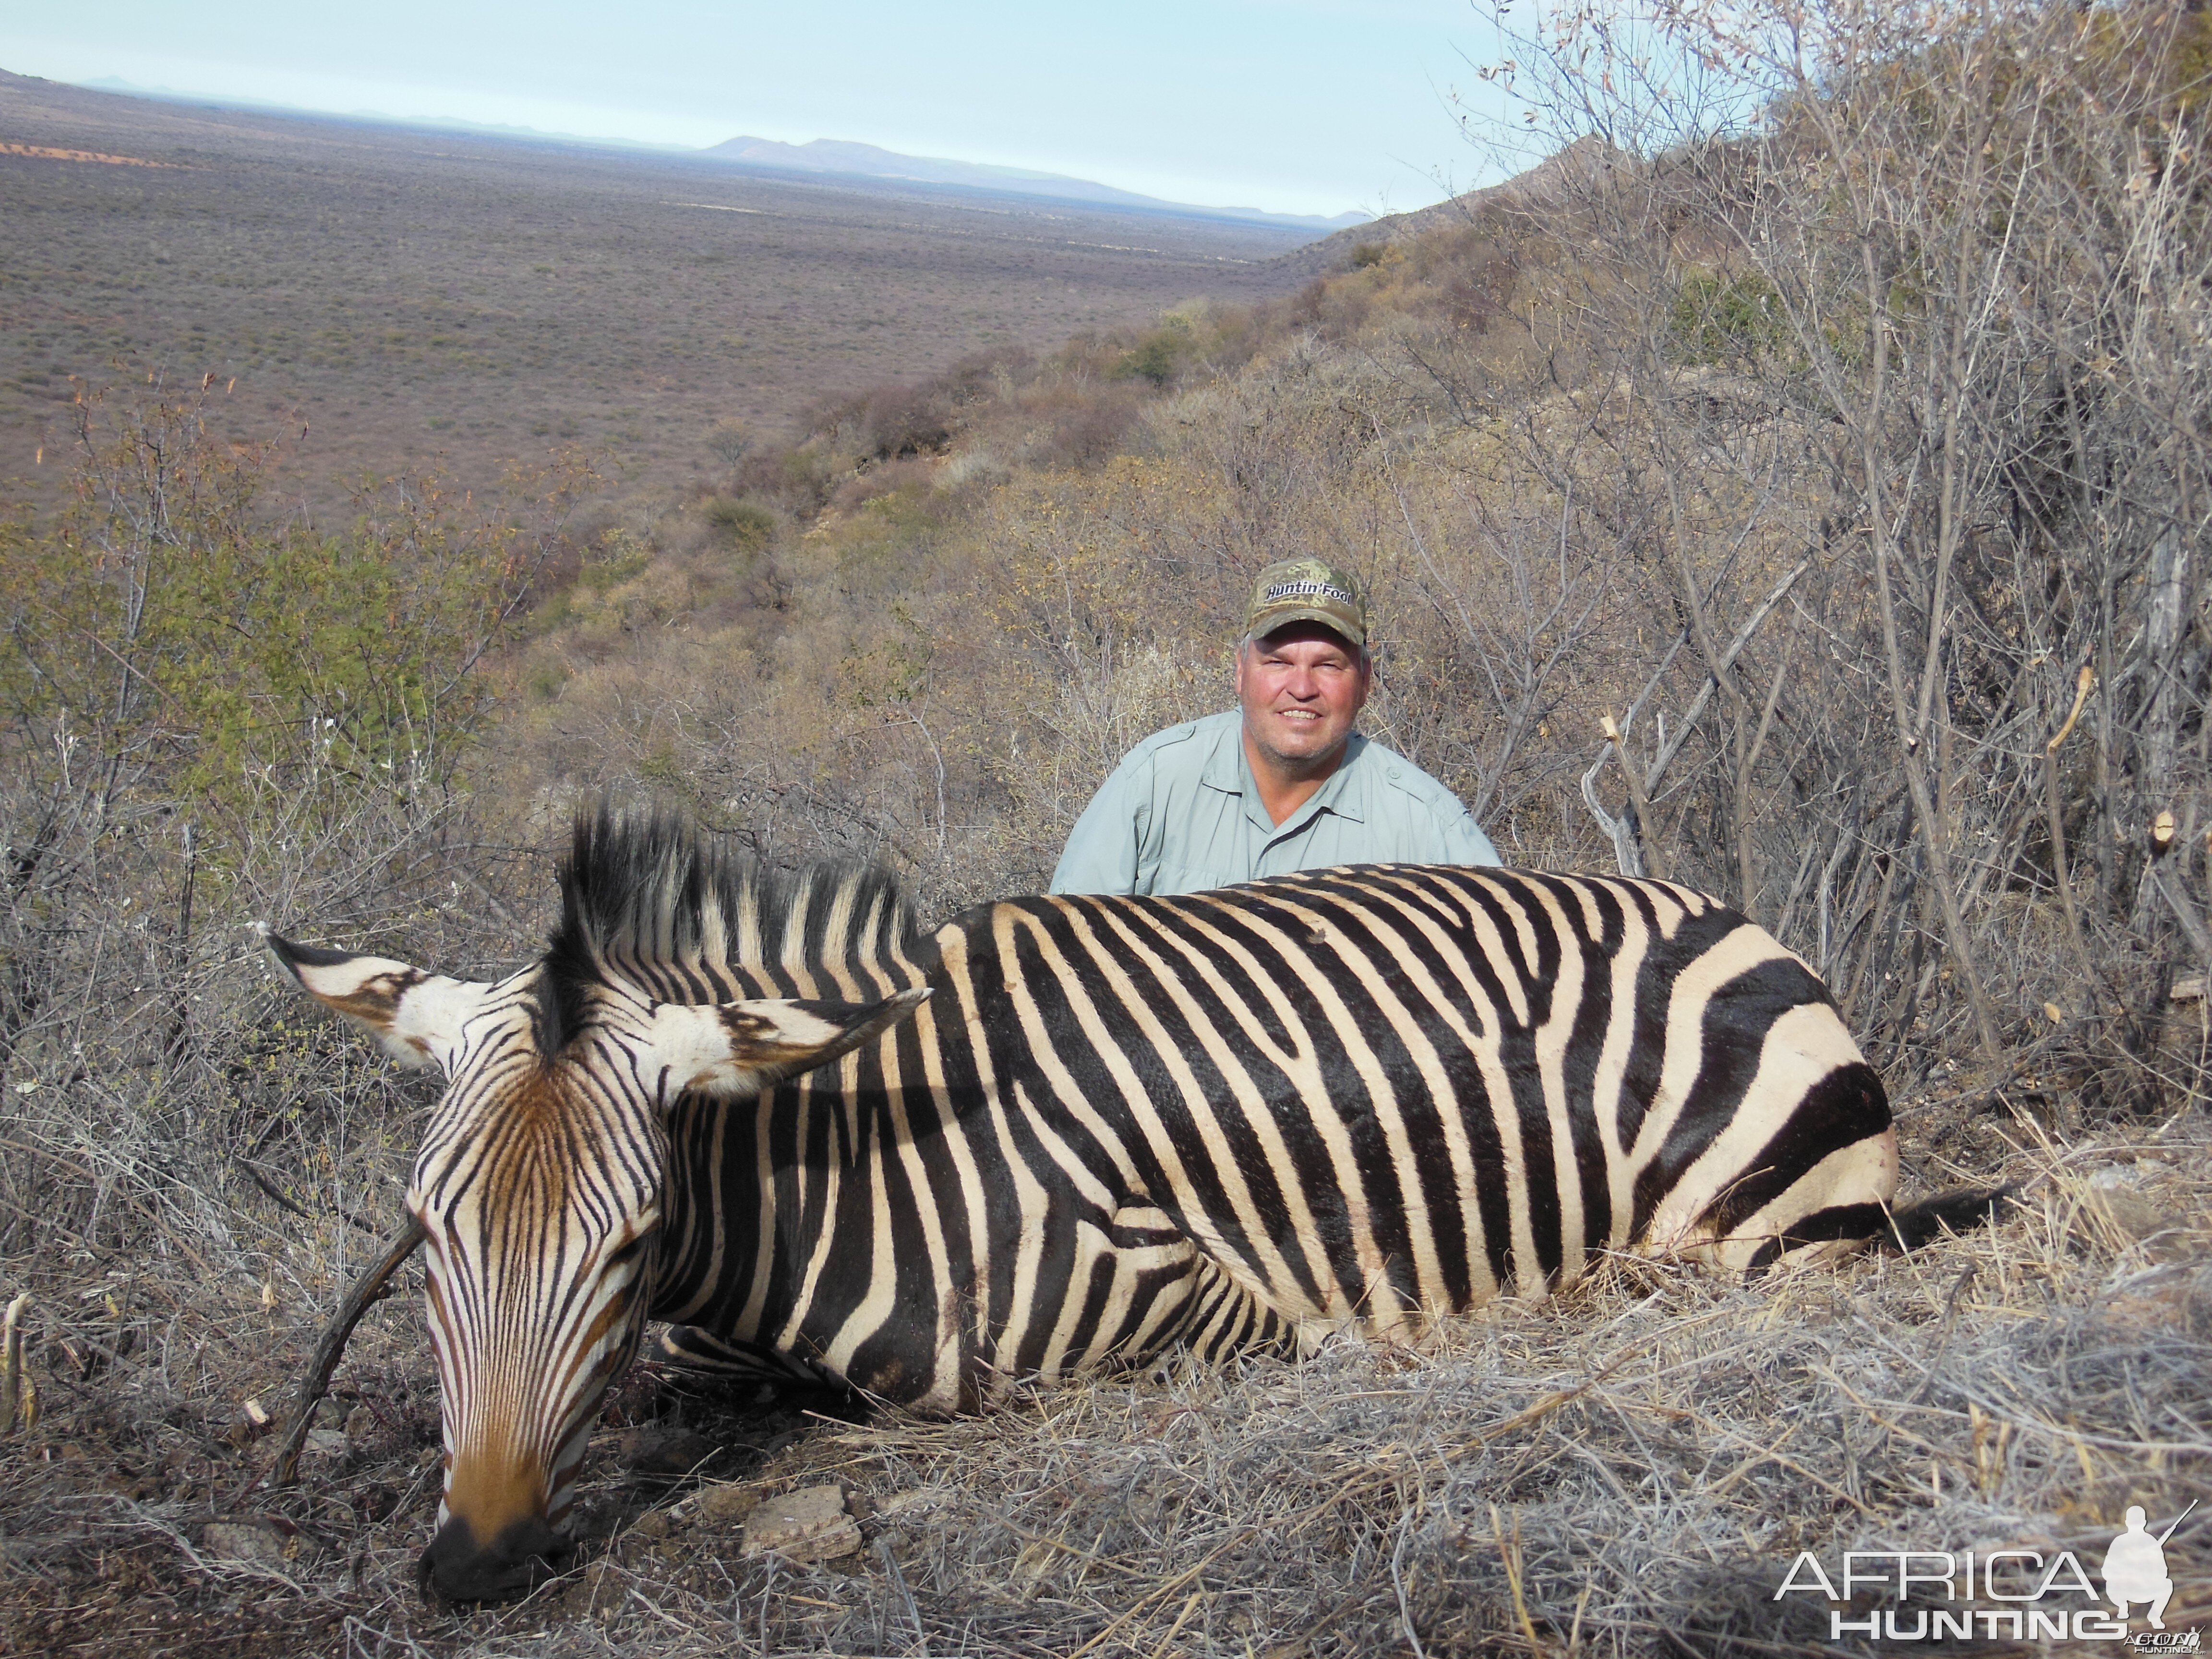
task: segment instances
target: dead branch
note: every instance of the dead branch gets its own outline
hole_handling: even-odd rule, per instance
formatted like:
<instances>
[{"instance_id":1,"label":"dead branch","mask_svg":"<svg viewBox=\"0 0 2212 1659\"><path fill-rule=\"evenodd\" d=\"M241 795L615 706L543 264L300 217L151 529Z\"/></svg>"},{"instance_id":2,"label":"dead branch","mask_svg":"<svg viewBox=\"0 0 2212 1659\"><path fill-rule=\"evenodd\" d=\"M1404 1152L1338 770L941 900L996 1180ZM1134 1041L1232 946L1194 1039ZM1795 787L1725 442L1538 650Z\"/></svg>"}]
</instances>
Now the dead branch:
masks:
<instances>
[{"instance_id":1,"label":"dead branch","mask_svg":"<svg viewBox=\"0 0 2212 1659\"><path fill-rule=\"evenodd\" d=\"M295 1398L292 1421L267 1484L273 1487L289 1485L296 1479L298 1462L316 1406L323 1397L351 1333L368 1308L382 1298L387 1283L425 1237L421 1222L410 1214L403 1228L392 1239L382 1256L368 1269L338 1308L319 1343Z\"/></svg>"}]
</instances>

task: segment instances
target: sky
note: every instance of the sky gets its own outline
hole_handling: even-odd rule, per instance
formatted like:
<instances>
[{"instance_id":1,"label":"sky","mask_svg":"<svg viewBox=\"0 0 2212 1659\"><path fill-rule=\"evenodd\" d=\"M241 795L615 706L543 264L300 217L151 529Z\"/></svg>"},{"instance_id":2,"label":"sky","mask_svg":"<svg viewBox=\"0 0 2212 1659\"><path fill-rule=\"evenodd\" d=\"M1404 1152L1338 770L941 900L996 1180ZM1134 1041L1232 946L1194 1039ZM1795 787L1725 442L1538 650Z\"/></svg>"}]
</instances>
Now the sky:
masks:
<instances>
[{"instance_id":1,"label":"sky","mask_svg":"<svg viewBox=\"0 0 2212 1659\"><path fill-rule=\"evenodd\" d=\"M1480 89L1469 64L1492 36L1468 0L386 0L343 7L270 0L104 0L98 5L10 7L0 25L0 70L82 83L107 77L199 95L411 118L447 118L699 148L741 134L798 143L821 137L869 142L899 152L1058 172L1178 202L1305 213L1406 211L1496 178L1484 157L1461 137L1449 98Z\"/></svg>"}]
</instances>

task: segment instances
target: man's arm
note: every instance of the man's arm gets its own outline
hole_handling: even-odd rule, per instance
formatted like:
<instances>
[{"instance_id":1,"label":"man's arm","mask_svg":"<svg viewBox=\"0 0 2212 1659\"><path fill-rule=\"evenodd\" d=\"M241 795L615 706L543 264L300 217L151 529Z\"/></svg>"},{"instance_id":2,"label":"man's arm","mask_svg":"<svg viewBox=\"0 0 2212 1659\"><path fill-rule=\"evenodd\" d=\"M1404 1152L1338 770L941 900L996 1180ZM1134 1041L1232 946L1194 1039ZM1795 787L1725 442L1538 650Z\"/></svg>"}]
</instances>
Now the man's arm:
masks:
<instances>
[{"instance_id":1,"label":"man's arm","mask_svg":"<svg viewBox=\"0 0 2212 1659\"><path fill-rule=\"evenodd\" d=\"M1140 846L1151 805L1149 791L1136 787L1132 763L1126 761L1108 779L1083 812L1071 833L1048 890L1052 893L1130 895L1137 891Z\"/></svg>"}]
</instances>

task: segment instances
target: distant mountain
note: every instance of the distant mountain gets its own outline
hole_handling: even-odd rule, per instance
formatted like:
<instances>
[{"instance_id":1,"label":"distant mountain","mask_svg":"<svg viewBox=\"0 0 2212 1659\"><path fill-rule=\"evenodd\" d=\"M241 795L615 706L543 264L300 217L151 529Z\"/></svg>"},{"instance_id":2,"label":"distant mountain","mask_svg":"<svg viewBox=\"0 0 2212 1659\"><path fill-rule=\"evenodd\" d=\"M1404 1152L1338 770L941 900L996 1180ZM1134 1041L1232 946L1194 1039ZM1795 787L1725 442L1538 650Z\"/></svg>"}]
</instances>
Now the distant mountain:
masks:
<instances>
[{"instance_id":1,"label":"distant mountain","mask_svg":"<svg viewBox=\"0 0 2212 1659\"><path fill-rule=\"evenodd\" d=\"M908 155L857 142L817 139L802 145L740 136L702 151L704 155L769 169L961 186L1042 197L1093 204L1208 216L1328 233L1365 222L1370 216L1354 210L1332 217L1275 213L1251 208L1202 206L1170 202L1067 176L1014 167Z\"/></svg>"}]
</instances>

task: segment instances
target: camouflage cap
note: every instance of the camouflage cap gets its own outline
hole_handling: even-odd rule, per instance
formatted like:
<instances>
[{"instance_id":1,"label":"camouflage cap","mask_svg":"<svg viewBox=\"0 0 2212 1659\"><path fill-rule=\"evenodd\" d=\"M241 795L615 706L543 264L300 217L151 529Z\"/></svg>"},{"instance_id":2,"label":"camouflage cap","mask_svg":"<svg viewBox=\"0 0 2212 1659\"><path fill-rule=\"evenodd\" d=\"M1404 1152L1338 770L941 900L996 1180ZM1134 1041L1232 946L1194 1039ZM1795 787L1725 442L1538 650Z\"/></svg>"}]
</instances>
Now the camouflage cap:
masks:
<instances>
[{"instance_id":1,"label":"camouflage cap","mask_svg":"<svg viewBox=\"0 0 2212 1659\"><path fill-rule=\"evenodd\" d=\"M1305 556L1271 563L1259 574L1247 611L1245 633L1257 638L1296 621L1311 621L1329 628L1356 647L1365 645L1366 628L1364 598L1357 580L1350 572L1316 557Z\"/></svg>"}]
</instances>

